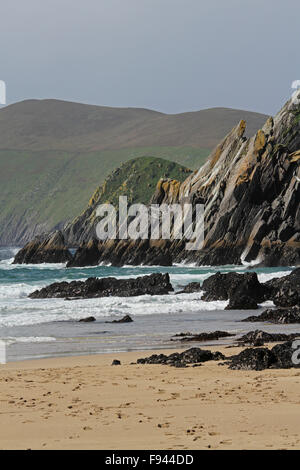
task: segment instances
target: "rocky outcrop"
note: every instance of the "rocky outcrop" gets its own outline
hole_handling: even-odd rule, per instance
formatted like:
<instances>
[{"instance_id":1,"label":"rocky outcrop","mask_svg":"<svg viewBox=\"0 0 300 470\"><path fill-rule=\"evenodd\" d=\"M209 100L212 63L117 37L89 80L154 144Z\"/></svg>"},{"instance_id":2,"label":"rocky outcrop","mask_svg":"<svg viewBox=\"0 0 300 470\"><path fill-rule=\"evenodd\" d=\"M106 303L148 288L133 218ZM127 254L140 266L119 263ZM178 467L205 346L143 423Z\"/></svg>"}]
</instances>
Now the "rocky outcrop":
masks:
<instances>
[{"instance_id":1,"label":"rocky outcrop","mask_svg":"<svg viewBox=\"0 0 300 470\"><path fill-rule=\"evenodd\" d=\"M257 349L250 348L246 349L239 354L230 358L229 368L235 370L256 370L258 371L271 368L273 369L277 369L300 368L300 364L298 360L295 361L295 355L297 355L293 341L288 341L288 342L274 346L271 350L264 348L255 348Z\"/></svg>"},{"instance_id":2,"label":"rocky outcrop","mask_svg":"<svg viewBox=\"0 0 300 470\"><path fill-rule=\"evenodd\" d=\"M257 346L257 345L261 346L265 343L280 342L285 342L293 340L296 338L300 337L300 333L287 334L279 333L270 333L263 331L259 330L255 330L248 333L237 339L237 342Z\"/></svg>"},{"instance_id":3,"label":"rocky outcrop","mask_svg":"<svg viewBox=\"0 0 300 470\"><path fill-rule=\"evenodd\" d=\"M200 342L213 341L225 338L227 338L235 336L235 334L230 333L222 331L214 331L216 332L193 334L189 332L185 333L181 333L174 336L171 340L172 341L178 341L187 342L191 341Z\"/></svg>"},{"instance_id":4,"label":"rocky outcrop","mask_svg":"<svg viewBox=\"0 0 300 470\"><path fill-rule=\"evenodd\" d=\"M101 264L111 264L115 266L121 266L125 264L130 265L165 266L172 266L172 257L169 250L170 244L167 240L144 240L141 242L133 241L129 243L124 240L112 240L106 243L102 243L94 239L88 243L81 245L77 250L72 260L67 265L67 267L72 267L93 266Z\"/></svg>"},{"instance_id":5,"label":"rocky outcrop","mask_svg":"<svg viewBox=\"0 0 300 470\"><path fill-rule=\"evenodd\" d=\"M162 354L156 355L156 354L146 358L142 358L137 360L137 364L153 364L170 365L176 367L185 367L188 365L198 364L209 361L218 361L226 358L222 353L218 352L212 352L208 350L203 350L199 348L192 348L181 353L175 352L168 356Z\"/></svg>"},{"instance_id":6,"label":"rocky outcrop","mask_svg":"<svg viewBox=\"0 0 300 470\"><path fill-rule=\"evenodd\" d=\"M295 306L290 308L270 309L265 310L261 315L257 316L251 316L243 320L243 322L268 322L278 324L285 324L300 323L300 306Z\"/></svg>"},{"instance_id":7,"label":"rocky outcrop","mask_svg":"<svg viewBox=\"0 0 300 470\"><path fill-rule=\"evenodd\" d=\"M276 306L283 307L289 307L297 305L300 305L300 268L297 268L288 275L280 278L275 278L265 283L265 286L269 288L271 293L270 297L274 302Z\"/></svg>"},{"instance_id":8,"label":"rocky outcrop","mask_svg":"<svg viewBox=\"0 0 300 470\"><path fill-rule=\"evenodd\" d=\"M64 263L72 260L72 256L65 244L65 240L63 235L59 230L48 235L36 237L33 241L24 246L17 254L14 260L14 264L30 264L53 263Z\"/></svg>"},{"instance_id":9,"label":"rocky outcrop","mask_svg":"<svg viewBox=\"0 0 300 470\"><path fill-rule=\"evenodd\" d=\"M257 274L253 272L244 274L234 273L228 273L222 274L219 272L211 276L203 282L202 289L205 291L202 300L209 301L226 300L231 299L232 303L243 297L247 297L254 303L262 302L268 298L269 292L267 288L258 281Z\"/></svg>"},{"instance_id":10,"label":"rocky outcrop","mask_svg":"<svg viewBox=\"0 0 300 470\"><path fill-rule=\"evenodd\" d=\"M133 321L133 319L128 315L127 315L122 318L118 320L114 320L110 322L105 322L108 323L132 323Z\"/></svg>"},{"instance_id":11,"label":"rocky outcrop","mask_svg":"<svg viewBox=\"0 0 300 470\"><path fill-rule=\"evenodd\" d=\"M267 266L288 265L296 265L300 263L300 165L300 107L290 100L274 118L269 118L262 129L250 139L245 138L246 123L242 121L231 131L212 153L206 164L187 178L183 183L175 182L165 179L160 180L151 202L155 204L190 203L195 207L197 203L205 203L205 235L202 250L188 252L185 248L185 241L176 239L174 225L168 250L174 263L185 261L205 265L215 265L259 262ZM141 258L140 251L147 247L142 240L134 245L122 242L121 258L119 244L108 242L101 249L107 253L106 245L112 248L106 258L106 262L125 263L129 260L137 264Z\"/></svg>"},{"instance_id":12,"label":"rocky outcrop","mask_svg":"<svg viewBox=\"0 0 300 470\"><path fill-rule=\"evenodd\" d=\"M52 284L46 287L36 291L28 296L33 299L54 298L93 298L114 296L123 297L146 295L162 295L167 294L173 290L168 274L162 274L157 273L147 276L140 277L133 279L99 278L90 278L85 281L60 282Z\"/></svg>"}]
</instances>

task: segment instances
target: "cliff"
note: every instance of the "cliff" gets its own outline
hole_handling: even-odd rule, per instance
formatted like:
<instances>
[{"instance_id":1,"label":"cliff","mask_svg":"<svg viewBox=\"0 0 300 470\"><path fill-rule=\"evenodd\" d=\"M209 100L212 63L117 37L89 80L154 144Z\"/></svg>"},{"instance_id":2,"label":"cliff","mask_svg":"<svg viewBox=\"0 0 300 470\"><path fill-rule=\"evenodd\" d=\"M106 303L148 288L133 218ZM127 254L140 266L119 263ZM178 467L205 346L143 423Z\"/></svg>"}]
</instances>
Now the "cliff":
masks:
<instances>
[{"instance_id":1,"label":"cliff","mask_svg":"<svg viewBox=\"0 0 300 470\"><path fill-rule=\"evenodd\" d=\"M203 249L196 251L185 251L185 240L174 240L174 226L171 241L156 241L109 241L94 245L94 262L111 262L117 264L138 264L146 259L151 251L159 249L159 256L168 255L173 261L180 262L184 261L205 265L252 263L261 263L268 266L283 265L298 265L300 261L300 128L300 106L290 100L274 118L269 118L261 129L250 139L245 138L246 122L242 120L223 140L215 149L204 166L192 174L182 183L166 179L160 180L151 201L156 204L167 203L192 203L194 207L199 202L205 201L205 237ZM80 261L82 266L87 247L83 245L80 249Z\"/></svg>"}]
</instances>

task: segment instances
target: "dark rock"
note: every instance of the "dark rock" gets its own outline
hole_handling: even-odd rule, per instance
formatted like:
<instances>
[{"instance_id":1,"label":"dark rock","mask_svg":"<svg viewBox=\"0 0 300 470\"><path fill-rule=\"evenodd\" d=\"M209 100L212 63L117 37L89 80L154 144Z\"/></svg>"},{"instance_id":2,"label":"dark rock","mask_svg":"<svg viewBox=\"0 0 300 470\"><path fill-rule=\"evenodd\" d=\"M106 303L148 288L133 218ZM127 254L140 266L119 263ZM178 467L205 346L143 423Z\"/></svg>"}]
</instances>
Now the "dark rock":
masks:
<instances>
[{"instance_id":1,"label":"dark rock","mask_svg":"<svg viewBox=\"0 0 300 470\"><path fill-rule=\"evenodd\" d=\"M272 352L276 358L276 362L274 366L276 368L284 369L293 367L300 368L300 340L299 343L293 341L289 341L283 344L279 344L273 347ZM298 335L299 341L300 339L300 335Z\"/></svg>"},{"instance_id":2,"label":"dark rock","mask_svg":"<svg viewBox=\"0 0 300 470\"><path fill-rule=\"evenodd\" d=\"M137 364L158 364L169 365L177 367L184 367L189 364L196 364L213 360L216 361L225 359L225 356L219 352L212 352L208 350L203 350L199 348L191 348L181 353L175 352L168 356L161 354L157 355L153 355L147 358L142 358L137 360Z\"/></svg>"},{"instance_id":3,"label":"dark rock","mask_svg":"<svg viewBox=\"0 0 300 470\"><path fill-rule=\"evenodd\" d=\"M218 340L222 338L232 337L236 335L227 332L221 331L214 331L216 332L204 333L197 334L187 333L183 333L175 335L174 338L179 337L180 337L180 341L186 342L191 341L203 342L207 341ZM174 339L171 340L174 341Z\"/></svg>"},{"instance_id":4,"label":"dark rock","mask_svg":"<svg viewBox=\"0 0 300 470\"><path fill-rule=\"evenodd\" d=\"M201 300L210 301L225 300L232 298L233 305L239 303L238 296L248 297L257 303L262 302L268 297L268 289L259 282L256 273L244 273L246 274L230 273L222 274L219 272L203 281L202 288L205 292ZM247 301L248 304L251 301Z\"/></svg>"},{"instance_id":5,"label":"dark rock","mask_svg":"<svg viewBox=\"0 0 300 470\"><path fill-rule=\"evenodd\" d=\"M229 304L225 308L225 310L254 310L258 309L258 306L255 300L246 295L241 295L237 292L235 292L230 298Z\"/></svg>"},{"instance_id":6,"label":"dark rock","mask_svg":"<svg viewBox=\"0 0 300 470\"><path fill-rule=\"evenodd\" d=\"M237 339L239 343L254 345L256 346L260 341L260 345L266 342L268 343L275 342L282 342L292 340L300 336L300 333L287 334L277 333L270 333L259 330L255 330L248 333Z\"/></svg>"},{"instance_id":7,"label":"dark rock","mask_svg":"<svg viewBox=\"0 0 300 470\"><path fill-rule=\"evenodd\" d=\"M72 255L66 247L64 237L60 231L57 231L47 235L37 237L31 242L25 245L16 255L13 264L31 264L54 263L62 263L70 261L72 259Z\"/></svg>"},{"instance_id":8,"label":"dark rock","mask_svg":"<svg viewBox=\"0 0 300 470\"><path fill-rule=\"evenodd\" d=\"M85 323L90 322L95 322L96 320L96 318L92 316L91 317L87 317L79 320L79 322L87 322Z\"/></svg>"},{"instance_id":9,"label":"dark rock","mask_svg":"<svg viewBox=\"0 0 300 470\"><path fill-rule=\"evenodd\" d=\"M279 309L268 309L264 311L261 315L257 316L251 316L241 321L246 322L269 322L279 324L285 324L300 323L300 307L295 306L288 309L283 308Z\"/></svg>"},{"instance_id":10,"label":"dark rock","mask_svg":"<svg viewBox=\"0 0 300 470\"><path fill-rule=\"evenodd\" d=\"M125 297L145 295L160 295L167 294L174 289L170 283L169 274L154 273L148 276L139 277L134 279L98 278L90 278L85 281L60 282L52 284L40 290L37 290L28 296L33 299L50 298L63 298L67 297L80 298L93 298L114 296Z\"/></svg>"},{"instance_id":11,"label":"dark rock","mask_svg":"<svg viewBox=\"0 0 300 470\"><path fill-rule=\"evenodd\" d=\"M183 287L184 288L180 291L176 293L178 294L185 293L190 293L199 292L203 290L200 283L198 282L193 282Z\"/></svg>"},{"instance_id":12,"label":"dark rock","mask_svg":"<svg viewBox=\"0 0 300 470\"><path fill-rule=\"evenodd\" d=\"M274 301L275 305L281 307L289 307L294 306L300 304L300 268L294 270L288 275L280 278L276 278L272 279L264 284L270 291L270 299Z\"/></svg>"},{"instance_id":13,"label":"dark rock","mask_svg":"<svg viewBox=\"0 0 300 470\"><path fill-rule=\"evenodd\" d=\"M120 361L115 359L114 361L113 359L112 366L121 365L121 362Z\"/></svg>"},{"instance_id":14,"label":"dark rock","mask_svg":"<svg viewBox=\"0 0 300 470\"><path fill-rule=\"evenodd\" d=\"M118 320L114 320L111 322L105 322L108 323L129 323L133 322L133 319L128 315L127 315L122 318L123 319Z\"/></svg>"},{"instance_id":15,"label":"dark rock","mask_svg":"<svg viewBox=\"0 0 300 470\"><path fill-rule=\"evenodd\" d=\"M231 362L230 363L229 368L235 370L256 370L258 371L270 368L276 362L276 358L272 351L266 348L259 348L255 349L249 348L243 351L239 354L230 358Z\"/></svg>"},{"instance_id":16,"label":"dark rock","mask_svg":"<svg viewBox=\"0 0 300 470\"><path fill-rule=\"evenodd\" d=\"M76 251L74 257L67 263L67 267L75 267L92 266L96 266L99 264L100 252L100 244L98 240L93 239L85 245L80 246Z\"/></svg>"}]
</instances>

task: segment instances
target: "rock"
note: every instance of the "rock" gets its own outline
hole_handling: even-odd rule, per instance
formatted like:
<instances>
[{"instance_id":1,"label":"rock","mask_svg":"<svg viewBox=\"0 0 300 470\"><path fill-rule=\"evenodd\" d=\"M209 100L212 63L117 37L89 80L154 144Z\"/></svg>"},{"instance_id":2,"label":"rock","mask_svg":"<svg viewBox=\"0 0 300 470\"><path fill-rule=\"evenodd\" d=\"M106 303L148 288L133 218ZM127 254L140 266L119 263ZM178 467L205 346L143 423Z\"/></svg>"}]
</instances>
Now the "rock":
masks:
<instances>
[{"instance_id":1,"label":"rock","mask_svg":"<svg viewBox=\"0 0 300 470\"><path fill-rule=\"evenodd\" d=\"M259 342L261 346L265 342L269 343L274 342L282 342L292 340L300 336L300 334L295 333L291 334L275 333L268 333L260 330L256 330L248 333L237 339L239 343L254 345L258 345Z\"/></svg>"},{"instance_id":2,"label":"rock","mask_svg":"<svg viewBox=\"0 0 300 470\"><path fill-rule=\"evenodd\" d=\"M273 347L272 352L276 358L276 364L273 366L276 368L285 369L295 367L300 369L300 364L298 362L300 358L300 354L296 352L300 350L300 346L295 344L294 341L289 341L283 344L279 344ZM300 340L300 333L298 337ZM295 359L298 361L296 363Z\"/></svg>"},{"instance_id":3,"label":"rock","mask_svg":"<svg viewBox=\"0 0 300 470\"><path fill-rule=\"evenodd\" d=\"M98 240L93 239L85 245L80 246L76 251L74 256L67 264L67 268L74 267L92 266L96 266L100 263L98 262L100 255L100 249L101 245Z\"/></svg>"},{"instance_id":4,"label":"rock","mask_svg":"<svg viewBox=\"0 0 300 470\"><path fill-rule=\"evenodd\" d=\"M254 370L258 371L270 368L276 362L276 358L272 351L266 348L259 348L255 349L249 348L243 351L239 354L230 358L229 368L233 370Z\"/></svg>"},{"instance_id":5,"label":"rock","mask_svg":"<svg viewBox=\"0 0 300 470\"><path fill-rule=\"evenodd\" d=\"M111 322L105 322L108 323L129 323L133 322L133 319L128 315L127 315L122 318L123 319L118 320L114 320Z\"/></svg>"},{"instance_id":6,"label":"rock","mask_svg":"<svg viewBox=\"0 0 300 470\"><path fill-rule=\"evenodd\" d=\"M25 245L16 255L13 264L31 264L54 263L64 263L69 261L73 258L67 247L66 248L64 237L60 231L57 231L47 235L37 237L31 242Z\"/></svg>"},{"instance_id":7,"label":"rock","mask_svg":"<svg viewBox=\"0 0 300 470\"><path fill-rule=\"evenodd\" d=\"M285 324L300 323L300 307L296 306L288 309L283 308L277 309L268 309L264 311L261 315L257 316L251 316L241 321L246 322L267 322L279 324Z\"/></svg>"},{"instance_id":8,"label":"rock","mask_svg":"<svg viewBox=\"0 0 300 470\"><path fill-rule=\"evenodd\" d=\"M232 337L236 335L227 332L221 331L214 331L216 332L206 333L194 334L187 332L189 333L183 333L175 335L174 338L180 338L180 341L186 342L189 341L206 342L205 341L219 340L221 338L223 338ZM172 341L176 341L173 338Z\"/></svg>"},{"instance_id":9,"label":"rock","mask_svg":"<svg viewBox=\"0 0 300 470\"><path fill-rule=\"evenodd\" d=\"M187 293L193 293L203 291L203 288L202 288L200 283L198 282L193 282L183 287L184 288L180 291L176 293L178 294Z\"/></svg>"},{"instance_id":10,"label":"rock","mask_svg":"<svg viewBox=\"0 0 300 470\"><path fill-rule=\"evenodd\" d=\"M167 294L173 290L168 273L165 274L155 273L148 276L139 277L134 279L99 278L90 278L85 281L60 282L52 284L46 287L36 291L28 296L33 299L52 298L93 298L114 296L123 297L146 295L162 295Z\"/></svg>"},{"instance_id":11,"label":"rock","mask_svg":"<svg viewBox=\"0 0 300 470\"><path fill-rule=\"evenodd\" d=\"M225 307L225 310L253 310L258 309L258 306L255 300L246 295L241 295L237 292L230 297L229 305Z\"/></svg>"},{"instance_id":12,"label":"rock","mask_svg":"<svg viewBox=\"0 0 300 470\"><path fill-rule=\"evenodd\" d=\"M84 322L86 323L91 322L95 322L96 320L96 318L92 316L84 318L83 318L78 321L80 322Z\"/></svg>"},{"instance_id":13,"label":"rock","mask_svg":"<svg viewBox=\"0 0 300 470\"><path fill-rule=\"evenodd\" d=\"M264 284L270 291L270 299L274 301L275 305L281 307L289 307L297 305L300 305L300 268L299 268L292 271L289 275L279 278L275 278L271 280Z\"/></svg>"},{"instance_id":14,"label":"rock","mask_svg":"<svg viewBox=\"0 0 300 470\"><path fill-rule=\"evenodd\" d=\"M232 298L232 303L239 304L239 296L247 297L253 300L252 305L256 302L263 302L267 297L269 292L268 289L259 282L256 273L244 273L246 274L230 273L222 274L219 272L203 281L202 289L205 291L202 300L210 301L225 300ZM248 299L247 303L252 303Z\"/></svg>"},{"instance_id":15,"label":"rock","mask_svg":"<svg viewBox=\"0 0 300 470\"><path fill-rule=\"evenodd\" d=\"M212 352L208 350L203 350L199 348L191 348L181 353L175 352L168 356L161 354L157 355L153 355L147 358L142 358L137 360L137 364L158 364L169 365L177 367L185 367L189 364L196 364L213 360L216 361L225 359L225 356L219 352Z\"/></svg>"},{"instance_id":16,"label":"rock","mask_svg":"<svg viewBox=\"0 0 300 470\"><path fill-rule=\"evenodd\" d=\"M300 348L298 344L294 341L289 341L284 343L276 345L270 350L266 348L259 348L255 349L251 348L246 349L239 354L230 358L228 363L230 369L239 370L257 370L257 371L271 368L276 369L299 368Z\"/></svg>"},{"instance_id":17,"label":"rock","mask_svg":"<svg viewBox=\"0 0 300 470\"><path fill-rule=\"evenodd\" d=\"M114 359L111 365L113 366L120 365L121 365L121 362L120 361L115 359L115 361Z\"/></svg>"}]
</instances>

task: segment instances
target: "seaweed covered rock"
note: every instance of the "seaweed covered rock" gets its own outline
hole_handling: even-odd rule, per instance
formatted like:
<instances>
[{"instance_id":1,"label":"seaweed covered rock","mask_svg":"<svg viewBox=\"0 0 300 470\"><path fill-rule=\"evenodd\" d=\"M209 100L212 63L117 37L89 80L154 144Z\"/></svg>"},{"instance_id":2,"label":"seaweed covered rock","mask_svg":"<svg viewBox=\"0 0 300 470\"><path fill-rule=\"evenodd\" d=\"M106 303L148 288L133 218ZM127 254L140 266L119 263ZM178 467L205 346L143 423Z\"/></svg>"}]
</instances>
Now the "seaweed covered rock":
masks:
<instances>
[{"instance_id":1,"label":"seaweed covered rock","mask_svg":"<svg viewBox=\"0 0 300 470\"><path fill-rule=\"evenodd\" d=\"M156 355L156 354L146 358L142 358L137 360L137 364L156 364L169 365L177 367L185 367L191 364L198 364L203 362L224 360L225 356L219 352L212 352L208 350L203 350L199 348L191 348L181 353L175 352L168 356L163 354Z\"/></svg>"},{"instance_id":2,"label":"seaweed covered rock","mask_svg":"<svg viewBox=\"0 0 300 470\"><path fill-rule=\"evenodd\" d=\"M285 334L283 333L269 333L264 331L258 330L249 332L236 340L237 342L245 344L256 345L259 343L261 344L265 343L278 342L286 342L294 339L300 337L300 333Z\"/></svg>"},{"instance_id":3,"label":"seaweed covered rock","mask_svg":"<svg viewBox=\"0 0 300 470\"><path fill-rule=\"evenodd\" d=\"M266 348L257 348L255 349L251 348L247 348L239 354L230 358L231 361L228 368L235 370L256 370L258 371L270 368L276 362L276 358L272 351Z\"/></svg>"}]
</instances>

